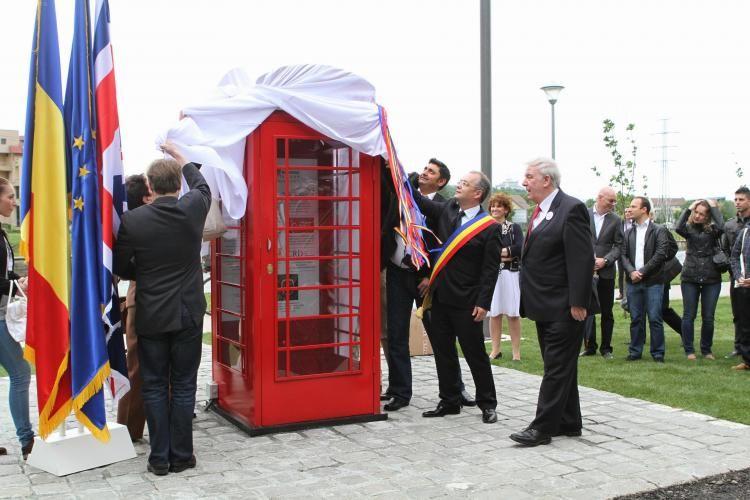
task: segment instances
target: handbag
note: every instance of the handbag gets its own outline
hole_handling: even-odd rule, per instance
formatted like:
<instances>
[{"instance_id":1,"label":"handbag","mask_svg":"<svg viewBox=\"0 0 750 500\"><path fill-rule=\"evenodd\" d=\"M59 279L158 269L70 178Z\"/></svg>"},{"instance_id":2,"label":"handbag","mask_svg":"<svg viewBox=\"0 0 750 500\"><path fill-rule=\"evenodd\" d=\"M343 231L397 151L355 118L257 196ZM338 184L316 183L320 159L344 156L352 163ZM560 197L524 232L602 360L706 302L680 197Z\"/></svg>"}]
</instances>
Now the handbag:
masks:
<instances>
[{"instance_id":1,"label":"handbag","mask_svg":"<svg viewBox=\"0 0 750 500\"><path fill-rule=\"evenodd\" d=\"M5 319L7 328L11 336L16 342L21 343L25 342L26 334L27 312L27 298L24 292L18 285L17 280L11 280L10 285ZM13 288L15 284L19 295L13 296Z\"/></svg>"},{"instance_id":2,"label":"handbag","mask_svg":"<svg viewBox=\"0 0 750 500\"><path fill-rule=\"evenodd\" d=\"M227 231L227 227L224 221L221 207L218 200L212 198L210 208L205 221L202 237L203 241L210 241L220 237Z\"/></svg>"},{"instance_id":3,"label":"handbag","mask_svg":"<svg viewBox=\"0 0 750 500\"><path fill-rule=\"evenodd\" d=\"M719 245L716 245L712 259L713 264L720 274L728 271L730 267L730 263L728 258L726 254Z\"/></svg>"}]
</instances>

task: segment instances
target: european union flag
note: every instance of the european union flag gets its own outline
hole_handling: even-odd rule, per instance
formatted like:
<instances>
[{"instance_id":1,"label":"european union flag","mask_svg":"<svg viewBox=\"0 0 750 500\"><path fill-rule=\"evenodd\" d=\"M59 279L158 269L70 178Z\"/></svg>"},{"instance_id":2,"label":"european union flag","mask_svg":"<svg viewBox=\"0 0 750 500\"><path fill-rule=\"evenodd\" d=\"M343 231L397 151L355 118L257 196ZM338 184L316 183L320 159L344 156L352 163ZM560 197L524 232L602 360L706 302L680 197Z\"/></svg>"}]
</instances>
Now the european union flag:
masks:
<instances>
[{"instance_id":1,"label":"european union flag","mask_svg":"<svg viewBox=\"0 0 750 500\"><path fill-rule=\"evenodd\" d=\"M90 20L88 0L76 0L73 40L64 107L64 116L66 128L69 185L71 190L72 235L72 283L70 309L71 337L70 346L73 407L77 418L100 440L107 441L109 437L102 387L110 372L106 342L106 333L102 319L104 303L101 290L102 256L99 174L96 161L95 132L95 102L93 88L93 73Z\"/></svg>"}]
</instances>

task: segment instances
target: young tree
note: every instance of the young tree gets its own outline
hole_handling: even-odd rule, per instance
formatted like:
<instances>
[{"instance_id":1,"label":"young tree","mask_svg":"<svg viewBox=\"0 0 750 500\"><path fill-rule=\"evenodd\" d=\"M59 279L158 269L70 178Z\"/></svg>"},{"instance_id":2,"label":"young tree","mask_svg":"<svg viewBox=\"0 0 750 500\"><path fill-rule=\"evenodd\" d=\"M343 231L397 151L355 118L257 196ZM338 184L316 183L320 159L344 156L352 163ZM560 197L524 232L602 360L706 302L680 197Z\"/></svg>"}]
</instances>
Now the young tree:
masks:
<instances>
[{"instance_id":1,"label":"young tree","mask_svg":"<svg viewBox=\"0 0 750 500\"><path fill-rule=\"evenodd\" d=\"M612 172L609 178L609 182L615 189L617 193L617 201L615 210L621 215L636 193L635 173L638 148L633 133L636 126L632 123L628 124L625 130L626 134L626 143L629 150L629 159L625 159L619 148L619 143L615 131L615 123L607 118L603 122L604 143L612 158ZM647 177L643 174L642 181L643 195L646 195L647 183ZM597 166L593 166L592 170L599 178L604 172Z\"/></svg>"}]
</instances>

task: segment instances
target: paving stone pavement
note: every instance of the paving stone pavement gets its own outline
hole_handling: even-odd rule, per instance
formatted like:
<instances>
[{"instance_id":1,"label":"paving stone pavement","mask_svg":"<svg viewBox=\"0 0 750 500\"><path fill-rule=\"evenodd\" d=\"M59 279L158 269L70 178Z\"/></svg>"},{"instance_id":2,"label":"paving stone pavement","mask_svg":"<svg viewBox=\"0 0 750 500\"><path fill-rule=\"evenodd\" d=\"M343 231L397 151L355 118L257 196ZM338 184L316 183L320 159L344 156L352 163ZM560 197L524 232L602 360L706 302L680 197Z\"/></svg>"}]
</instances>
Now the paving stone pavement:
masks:
<instances>
[{"instance_id":1,"label":"paving stone pavement","mask_svg":"<svg viewBox=\"0 0 750 500\"><path fill-rule=\"evenodd\" d=\"M422 419L421 412L436 405L437 384L432 356L413 358L415 394L411 406L391 414L387 421L323 428L251 438L211 412L202 411L205 403L204 383L211 378L210 347L205 346L199 377L199 402L194 432L198 468L160 478L146 472L147 442L136 443L136 459L60 478L23 464L8 409L0 413L0 433L10 455L0 457L0 497L111 498L342 498L381 497L390 499L431 497L539 499L569 498L596 499L643 491L750 466L750 427L707 416L587 388L580 389L585 429L581 438L555 438L549 446L522 449L507 438L510 433L525 427L534 413L540 377L493 366L499 400L497 424L483 424L478 408L465 409L460 415L434 419ZM8 377L0 379L0 398L7 401ZM462 359L464 381L472 379ZM36 424L36 406L31 411Z\"/></svg>"}]
</instances>

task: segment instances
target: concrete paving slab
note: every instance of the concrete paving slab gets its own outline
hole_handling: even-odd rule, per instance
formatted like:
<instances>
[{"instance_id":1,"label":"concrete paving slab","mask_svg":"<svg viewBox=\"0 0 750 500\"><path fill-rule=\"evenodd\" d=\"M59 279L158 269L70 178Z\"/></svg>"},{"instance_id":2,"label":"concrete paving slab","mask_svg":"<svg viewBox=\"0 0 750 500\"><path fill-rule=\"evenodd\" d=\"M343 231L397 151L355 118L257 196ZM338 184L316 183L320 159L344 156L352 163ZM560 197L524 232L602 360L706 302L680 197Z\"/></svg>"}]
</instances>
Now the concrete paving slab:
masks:
<instances>
[{"instance_id":1,"label":"concrete paving slab","mask_svg":"<svg viewBox=\"0 0 750 500\"><path fill-rule=\"evenodd\" d=\"M498 424L482 424L479 410L467 407L461 414L440 419L423 419L420 412L437 404L437 381L432 357L413 358L414 397L410 406L390 415L389 420L249 438L215 414L203 411L206 399L203 389L211 374L210 347L206 346L199 374L197 416L194 427L198 468L158 478L146 472L147 440L135 444L138 458L59 479L23 463L9 412L0 413L0 431L11 455L0 458L0 498L54 495L58 498L389 498L550 498L604 498L662 487L718 473L750 467L750 427L590 388L581 388L584 428L580 438L554 438L551 445L534 448L518 447L507 436L525 426L533 417L541 377L493 366L499 398ZM8 378L1 378L0 398L8 398ZM463 376L471 391L471 374L462 360ZM32 381L32 418L36 424L35 385Z\"/></svg>"}]
</instances>

